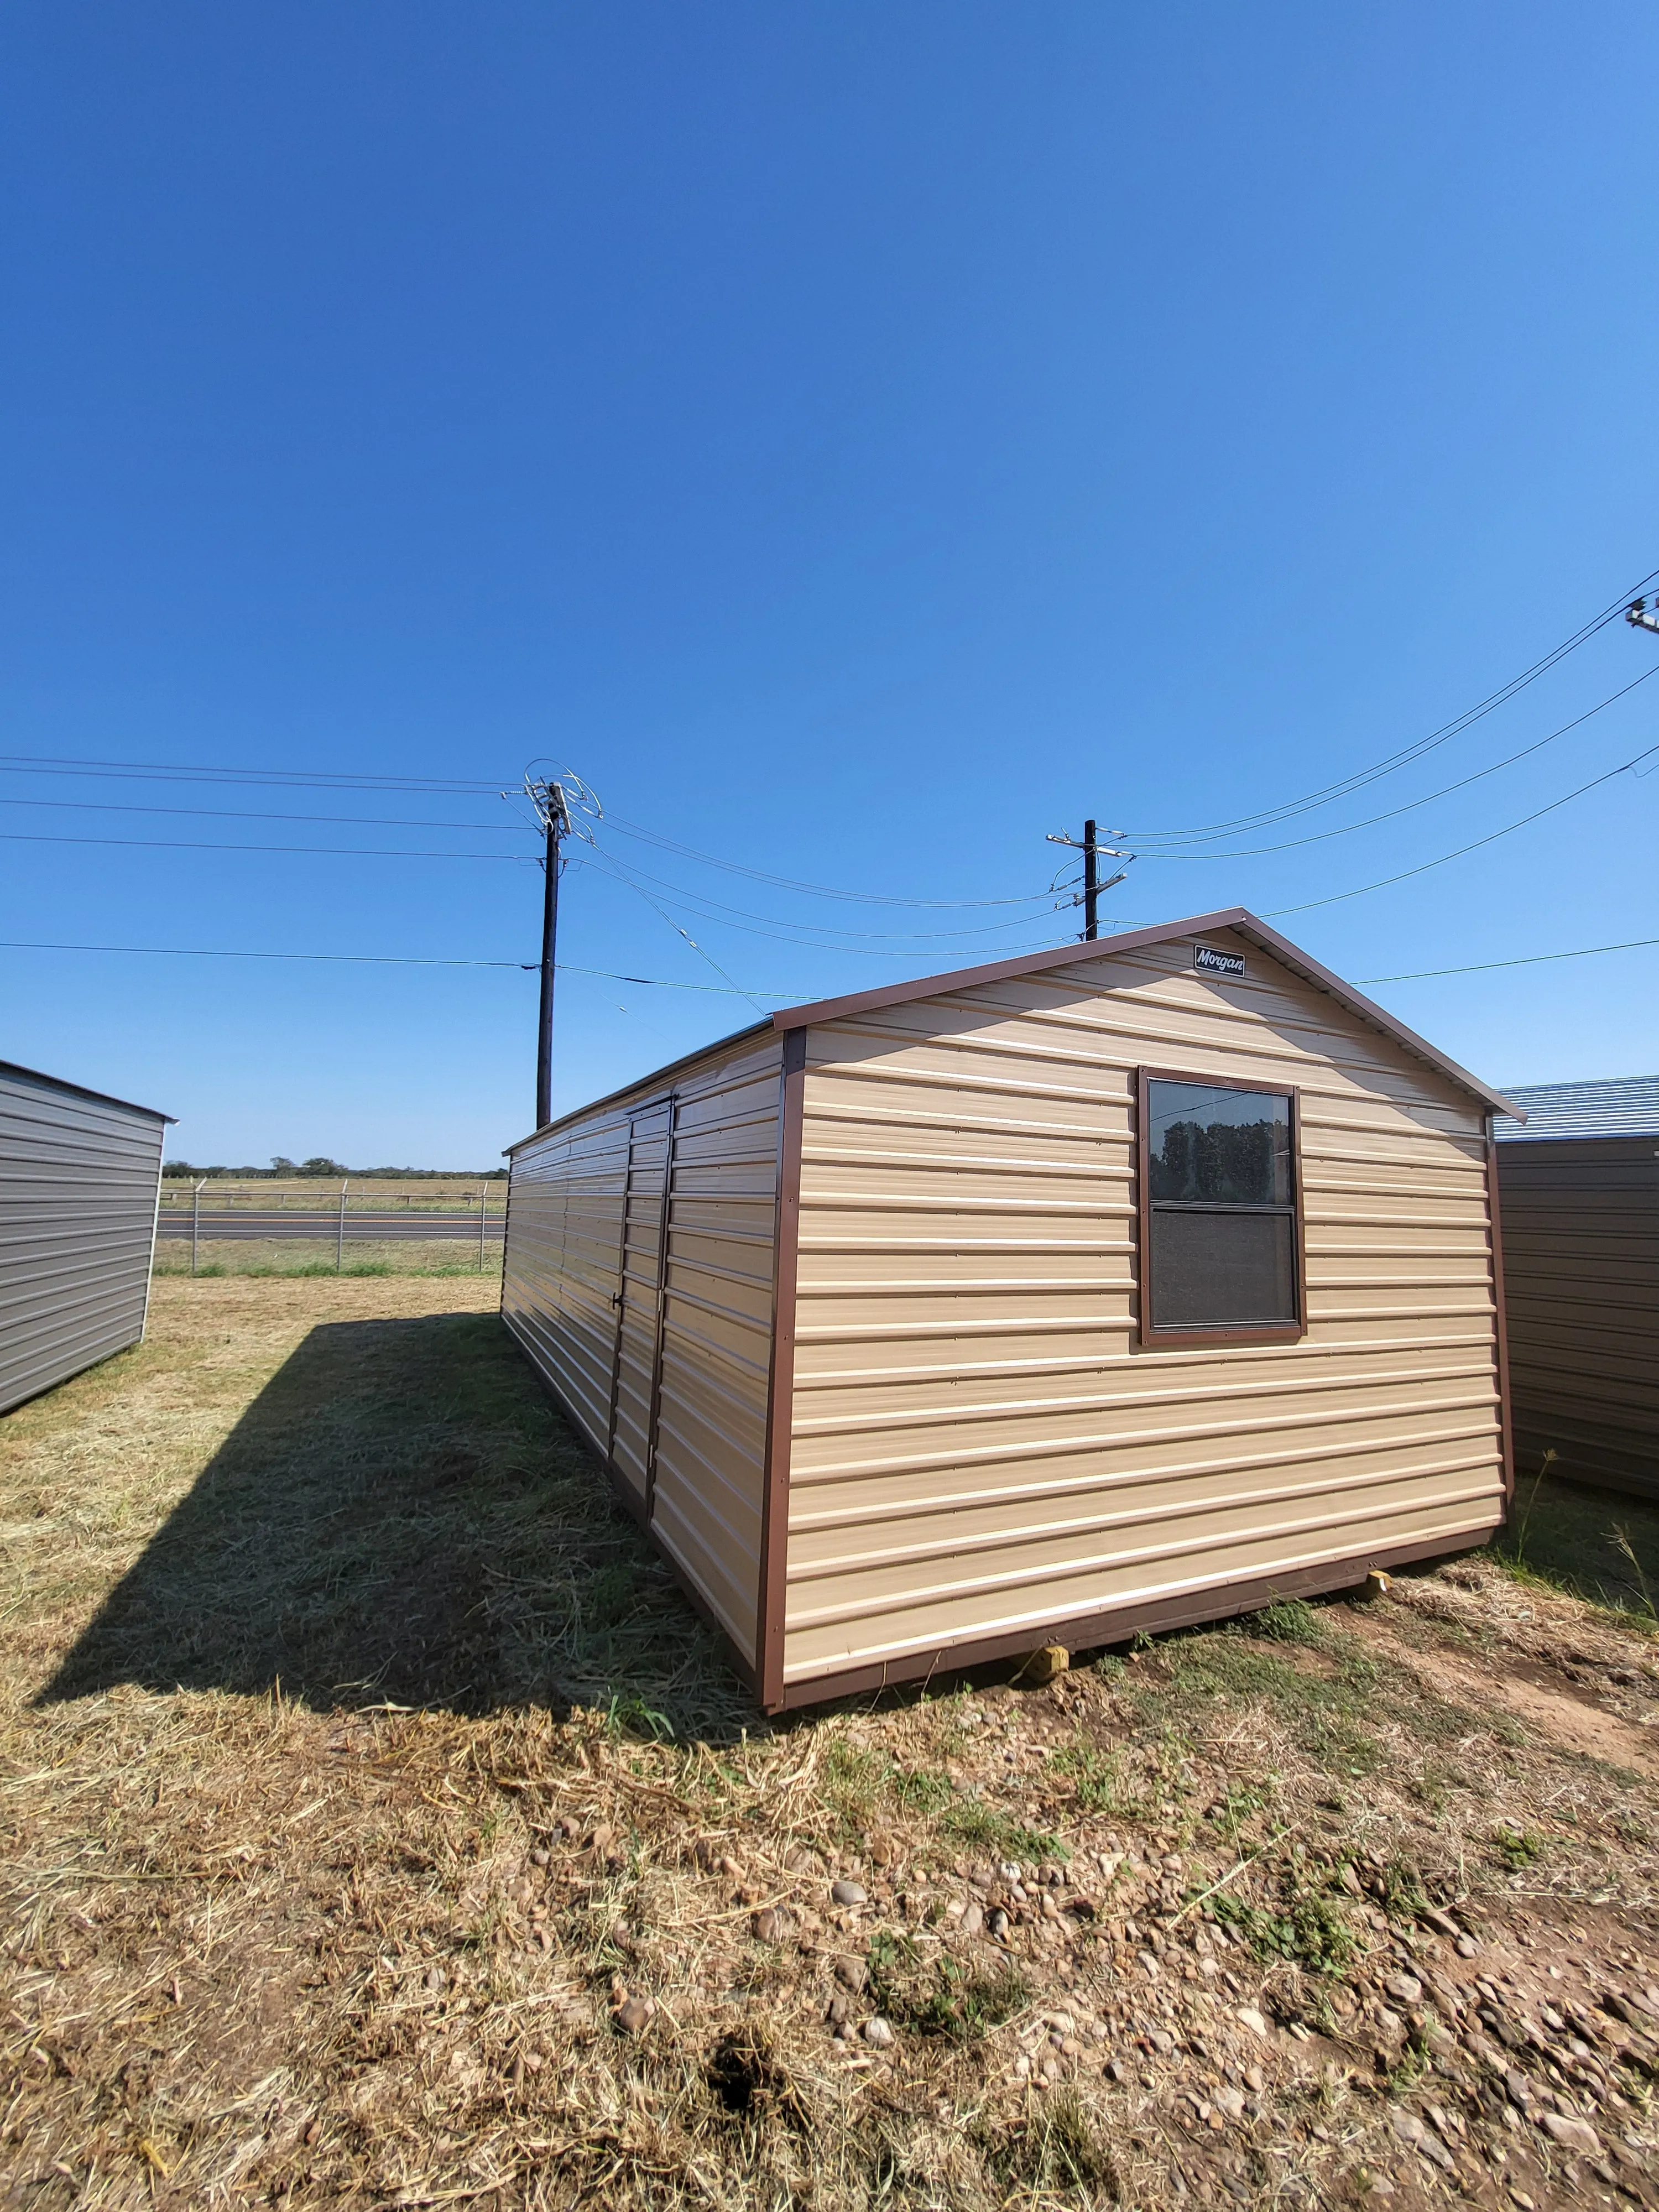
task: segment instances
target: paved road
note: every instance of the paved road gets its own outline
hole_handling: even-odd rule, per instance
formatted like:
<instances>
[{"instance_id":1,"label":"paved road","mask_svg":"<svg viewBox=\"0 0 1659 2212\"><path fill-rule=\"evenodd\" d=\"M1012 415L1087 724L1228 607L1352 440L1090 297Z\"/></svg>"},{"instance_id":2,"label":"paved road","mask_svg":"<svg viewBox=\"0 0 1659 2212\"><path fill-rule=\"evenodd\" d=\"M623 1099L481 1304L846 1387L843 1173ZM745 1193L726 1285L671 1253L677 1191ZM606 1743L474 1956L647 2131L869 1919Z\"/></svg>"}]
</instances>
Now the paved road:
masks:
<instances>
[{"instance_id":1,"label":"paved road","mask_svg":"<svg viewBox=\"0 0 1659 2212\"><path fill-rule=\"evenodd\" d=\"M204 1239L337 1238L339 1224L337 1206L332 1211L211 1212L204 1206L200 1215L200 1236ZM430 1238L479 1239L477 1212L360 1212L354 1209L346 1213L346 1239L414 1240ZM157 1231L162 1237L190 1237L192 1217L187 1208L161 1210ZM500 1243L504 1232L504 1214L492 1209L485 1222L486 1240Z\"/></svg>"}]
</instances>

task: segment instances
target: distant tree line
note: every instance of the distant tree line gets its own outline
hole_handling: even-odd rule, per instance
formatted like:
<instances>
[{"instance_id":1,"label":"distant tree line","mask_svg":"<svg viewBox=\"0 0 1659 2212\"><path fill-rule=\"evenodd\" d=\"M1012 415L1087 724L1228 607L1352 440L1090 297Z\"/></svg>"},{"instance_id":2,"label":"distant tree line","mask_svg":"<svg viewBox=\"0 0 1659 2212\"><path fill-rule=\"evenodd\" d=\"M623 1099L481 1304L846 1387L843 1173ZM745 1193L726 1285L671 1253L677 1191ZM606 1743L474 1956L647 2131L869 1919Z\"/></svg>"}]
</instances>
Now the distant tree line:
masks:
<instances>
[{"instance_id":1,"label":"distant tree line","mask_svg":"<svg viewBox=\"0 0 1659 2212\"><path fill-rule=\"evenodd\" d=\"M224 1178L247 1179L309 1179L391 1178L453 1181L506 1181L508 1170L504 1167L446 1171L392 1166L351 1168L326 1156L313 1156L298 1163L283 1156L275 1156L267 1167L211 1165L200 1167L178 1159L164 1162L164 1176L196 1181Z\"/></svg>"}]
</instances>

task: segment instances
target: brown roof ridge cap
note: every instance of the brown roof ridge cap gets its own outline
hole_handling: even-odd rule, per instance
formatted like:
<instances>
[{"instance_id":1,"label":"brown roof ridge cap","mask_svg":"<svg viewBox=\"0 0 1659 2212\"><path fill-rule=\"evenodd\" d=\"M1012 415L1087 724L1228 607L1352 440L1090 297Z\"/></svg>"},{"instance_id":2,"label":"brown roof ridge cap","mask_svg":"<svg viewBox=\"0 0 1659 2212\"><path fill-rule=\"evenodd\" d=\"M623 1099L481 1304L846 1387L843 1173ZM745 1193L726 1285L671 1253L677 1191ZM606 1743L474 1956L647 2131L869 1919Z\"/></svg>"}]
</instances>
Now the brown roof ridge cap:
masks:
<instances>
[{"instance_id":1,"label":"brown roof ridge cap","mask_svg":"<svg viewBox=\"0 0 1659 2212\"><path fill-rule=\"evenodd\" d=\"M874 987L831 999L773 1011L769 1018L781 1030L806 1026L860 1012L1032 973L1112 951L1126 951L1194 932L1233 927L1252 918L1244 908L1230 908L1177 921L1118 933L1109 938L1070 943L896 984Z\"/></svg>"},{"instance_id":2,"label":"brown roof ridge cap","mask_svg":"<svg viewBox=\"0 0 1659 2212\"><path fill-rule=\"evenodd\" d=\"M982 964L775 1011L769 1018L775 1029L786 1031L1074 963L1087 959L1227 929L1236 931L1360 1015L1368 1023L1492 1109L1525 1121L1524 1111L1245 908L1234 906L1091 940L1079 941Z\"/></svg>"}]
</instances>

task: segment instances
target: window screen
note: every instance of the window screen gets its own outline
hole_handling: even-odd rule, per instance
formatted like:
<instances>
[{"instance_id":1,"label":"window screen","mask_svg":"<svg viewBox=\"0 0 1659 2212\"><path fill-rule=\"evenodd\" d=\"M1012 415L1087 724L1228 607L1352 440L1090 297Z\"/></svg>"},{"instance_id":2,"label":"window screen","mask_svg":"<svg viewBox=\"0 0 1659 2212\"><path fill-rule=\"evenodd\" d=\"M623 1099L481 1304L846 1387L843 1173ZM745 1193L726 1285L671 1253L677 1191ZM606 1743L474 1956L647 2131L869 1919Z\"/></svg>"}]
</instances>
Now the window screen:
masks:
<instances>
[{"instance_id":1,"label":"window screen","mask_svg":"<svg viewBox=\"0 0 1659 2212\"><path fill-rule=\"evenodd\" d=\"M1298 1317L1291 1096L1149 1078L1146 1154L1149 1206L1148 1283L1143 1285L1153 1330L1294 1325Z\"/></svg>"}]
</instances>

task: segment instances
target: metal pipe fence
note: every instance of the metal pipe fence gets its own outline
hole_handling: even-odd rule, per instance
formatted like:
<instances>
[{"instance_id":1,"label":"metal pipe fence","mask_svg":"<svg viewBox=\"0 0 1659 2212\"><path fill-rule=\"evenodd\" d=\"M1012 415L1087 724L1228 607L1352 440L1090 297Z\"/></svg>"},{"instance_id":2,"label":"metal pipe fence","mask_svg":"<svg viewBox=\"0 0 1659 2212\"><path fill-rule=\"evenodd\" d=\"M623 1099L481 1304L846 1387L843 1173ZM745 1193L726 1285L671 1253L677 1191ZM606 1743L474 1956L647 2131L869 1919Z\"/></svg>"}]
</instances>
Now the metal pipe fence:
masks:
<instances>
[{"instance_id":1,"label":"metal pipe fence","mask_svg":"<svg viewBox=\"0 0 1659 2212\"><path fill-rule=\"evenodd\" d=\"M348 1243L371 1242L395 1244L436 1241L475 1243L479 1272L504 1239L507 1191L503 1182L395 1190L345 1178L334 1191L236 1186L214 1180L163 1182L157 1222L158 1239L190 1241L191 1274L198 1273L202 1242L311 1240L333 1242L337 1271L343 1270Z\"/></svg>"}]
</instances>

